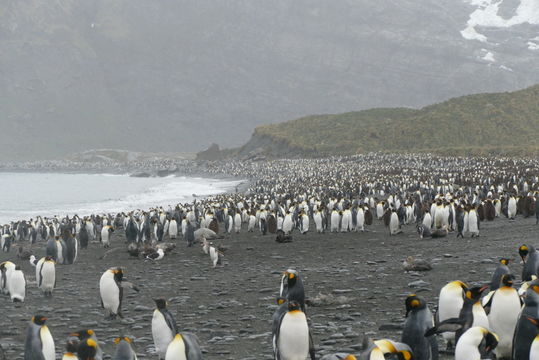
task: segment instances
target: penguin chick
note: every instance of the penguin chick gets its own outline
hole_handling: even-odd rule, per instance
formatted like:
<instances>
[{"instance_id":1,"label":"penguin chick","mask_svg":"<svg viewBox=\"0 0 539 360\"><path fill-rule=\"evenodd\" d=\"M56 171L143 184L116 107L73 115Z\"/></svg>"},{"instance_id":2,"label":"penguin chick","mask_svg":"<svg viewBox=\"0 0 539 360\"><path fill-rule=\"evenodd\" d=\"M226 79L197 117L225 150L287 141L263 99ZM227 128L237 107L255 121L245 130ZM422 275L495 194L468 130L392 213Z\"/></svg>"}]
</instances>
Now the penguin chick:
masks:
<instances>
[{"instance_id":1,"label":"penguin chick","mask_svg":"<svg viewBox=\"0 0 539 360\"><path fill-rule=\"evenodd\" d=\"M406 272L411 271L427 271L432 270L432 266L428 261L421 259L416 259L409 255L403 263L403 267Z\"/></svg>"}]
</instances>

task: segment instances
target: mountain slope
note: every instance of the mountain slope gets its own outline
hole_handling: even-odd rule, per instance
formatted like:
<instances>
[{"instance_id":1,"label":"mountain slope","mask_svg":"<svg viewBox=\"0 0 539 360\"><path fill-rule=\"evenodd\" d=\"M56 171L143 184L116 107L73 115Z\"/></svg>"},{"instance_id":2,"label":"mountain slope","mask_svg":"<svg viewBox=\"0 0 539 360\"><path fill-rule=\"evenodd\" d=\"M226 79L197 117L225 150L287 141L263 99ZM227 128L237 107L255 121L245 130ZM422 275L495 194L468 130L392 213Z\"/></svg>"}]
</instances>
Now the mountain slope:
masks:
<instances>
[{"instance_id":1,"label":"mountain slope","mask_svg":"<svg viewBox=\"0 0 539 360\"><path fill-rule=\"evenodd\" d=\"M0 17L0 160L60 157L89 149L118 148L143 152L197 151L215 143L223 147L237 146L245 142L256 126L315 113L334 113L379 107L420 107L457 96L488 91L509 91L539 83L539 39L539 17L533 9L534 0L392 0L378 1L276 0L267 2L242 0L166 0L158 1L136 0L2 0Z\"/></svg>"},{"instance_id":2,"label":"mountain slope","mask_svg":"<svg viewBox=\"0 0 539 360\"><path fill-rule=\"evenodd\" d=\"M480 94L456 98L417 110L404 108L376 109L333 115L314 115L282 123L257 127L250 141L239 150L239 155L260 154L272 156L314 156L344 154L352 154L371 151L430 151L456 154L509 153L537 154L539 149L539 137L536 132L539 125L539 85L515 92Z\"/></svg>"}]
</instances>

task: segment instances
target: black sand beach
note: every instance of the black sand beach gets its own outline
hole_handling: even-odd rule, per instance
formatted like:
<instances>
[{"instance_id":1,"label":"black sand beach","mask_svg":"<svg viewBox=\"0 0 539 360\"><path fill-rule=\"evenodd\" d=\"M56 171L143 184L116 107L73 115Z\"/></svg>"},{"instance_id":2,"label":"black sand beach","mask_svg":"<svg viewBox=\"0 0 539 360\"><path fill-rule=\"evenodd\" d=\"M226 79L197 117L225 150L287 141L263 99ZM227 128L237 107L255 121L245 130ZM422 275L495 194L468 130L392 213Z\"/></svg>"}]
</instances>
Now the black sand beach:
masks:
<instances>
[{"instance_id":1,"label":"black sand beach","mask_svg":"<svg viewBox=\"0 0 539 360\"><path fill-rule=\"evenodd\" d=\"M454 233L443 239L419 239L413 225L405 226L403 234L390 237L386 228L378 220L364 233L315 234L313 223L307 236L294 231L292 243L277 244L271 234L247 233L245 224L240 234L227 235L221 242L228 247L224 267L211 268L209 257L198 247L187 248L182 238L177 241L178 247L160 262L148 262L130 257L123 249L101 260L104 251L98 243L91 243L89 249L81 251L75 265L57 265L57 285L52 298L43 298L35 283L35 269L27 261L17 260L15 247L11 253L0 253L0 262L7 260L20 264L27 277L27 296L24 303L11 303L6 295L1 297L0 342L10 360L23 359L25 329L30 318L37 312L49 317L48 324L54 337L58 354L64 350L66 336L72 331L84 328L94 329L106 355L114 354L113 339L120 335L132 336L139 358L158 358L153 352L151 321L154 304L151 298L164 297L170 299L170 308L181 330L197 334L203 347L205 359L272 359L271 318L282 272L288 268L297 268L305 281L306 296L318 306L308 306L307 313L312 324L315 344L319 355L340 351L347 351L358 354L363 337L400 339L401 326L405 315L404 298L407 294L416 293L425 298L434 312L439 289L448 282L456 279L475 284L487 283L499 257L509 257L515 261L509 266L519 279L521 270L517 249L523 243L536 244L537 230L535 219L518 217L515 223L503 218L481 223L481 237L456 239ZM140 287L140 294L126 289L123 307L124 319L106 320L100 305L98 282L102 273L112 265L126 268L126 278ZM410 255L432 261L434 270L422 273L404 273L401 262ZM123 231L118 229L112 239L112 247L125 247ZM37 257L44 255L44 242L33 247Z\"/></svg>"}]
</instances>

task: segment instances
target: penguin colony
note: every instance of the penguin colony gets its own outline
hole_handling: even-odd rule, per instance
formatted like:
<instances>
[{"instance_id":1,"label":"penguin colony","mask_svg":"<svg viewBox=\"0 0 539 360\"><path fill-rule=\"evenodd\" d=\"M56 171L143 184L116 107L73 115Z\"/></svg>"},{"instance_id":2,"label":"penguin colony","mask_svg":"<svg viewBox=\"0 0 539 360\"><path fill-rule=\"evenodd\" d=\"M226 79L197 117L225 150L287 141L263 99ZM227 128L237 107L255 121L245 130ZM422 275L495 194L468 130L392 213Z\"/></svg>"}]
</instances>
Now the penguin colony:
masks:
<instances>
[{"instance_id":1,"label":"penguin colony","mask_svg":"<svg viewBox=\"0 0 539 360\"><path fill-rule=\"evenodd\" d=\"M331 236L331 232L353 233L367 231L374 220L384 223L390 236L418 231L419 237L480 237L481 222L504 217L512 220L536 215L538 180L532 169L523 167L516 161L497 177L488 176L488 170L460 174L457 169L467 162L462 160L447 164L435 159L439 167L448 166L450 170L442 177L434 171L414 172L411 168L422 162L410 163L410 170L397 175L385 170L372 171L380 177L378 181L353 182L346 175L331 171L331 160L285 161L270 169L301 169L297 189L293 192L289 177L264 176L252 177L250 191L246 194L227 194L173 207L134 211L127 213L29 219L2 226L2 250L8 253L13 245L20 260L28 260L35 268L35 286L47 297L53 297L56 286L55 266L73 265L86 249L98 243L107 250L114 242L115 232L125 234L126 250L135 257L152 261L162 260L182 240L189 247L200 243L209 256L208 266L216 267L222 261L223 251L206 240L214 238L225 241L244 231L265 235L280 230L300 241L302 233L317 232ZM321 359L382 359L391 356L401 359L438 359L438 343L445 342L456 359L480 358L494 354L500 359L539 359L537 342L539 286L535 279L539 256L533 245L522 245L518 250L523 262L522 285L520 293L513 286L516 278L509 271L507 258L502 259L490 283L490 293L485 286L473 286L461 281L450 282L441 289L435 317L431 312L425 299L413 293L405 298L406 319L400 341L384 339L366 341L361 352L326 354ZM297 271L290 269L282 275L272 329L274 359L303 359L316 357L316 346L313 342L303 283ZM166 305L166 300L158 298L151 322L156 355L161 359L201 359L202 353L197 336L180 331ZM125 281L122 267L103 269L98 293L105 316L111 320L122 317L121 307L124 289L138 291L137 287ZM25 346L25 359L54 359L55 344L44 315L37 314L29 321ZM99 359L103 356L93 329L86 329L70 335L66 340L64 358ZM25 287L34 285L13 261L1 262L1 290L14 302L25 302ZM136 359L132 338L122 335L114 340L116 351L112 359ZM314 185L324 169L333 176L333 186ZM44 249L45 256L38 259L32 253L37 249ZM114 249L105 251L104 256L114 257ZM323 165L314 170L308 168L314 165ZM353 160L340 159L344 164Z\"/></svg>"}]
</instances>

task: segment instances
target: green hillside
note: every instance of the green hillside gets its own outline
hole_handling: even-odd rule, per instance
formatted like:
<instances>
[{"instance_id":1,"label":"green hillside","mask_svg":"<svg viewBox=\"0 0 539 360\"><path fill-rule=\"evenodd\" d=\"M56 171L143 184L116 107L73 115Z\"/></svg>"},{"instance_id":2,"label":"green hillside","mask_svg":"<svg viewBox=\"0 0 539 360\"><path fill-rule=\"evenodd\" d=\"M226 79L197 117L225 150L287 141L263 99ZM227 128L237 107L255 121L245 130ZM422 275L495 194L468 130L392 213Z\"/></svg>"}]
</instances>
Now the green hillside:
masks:
<instances>
[{"instance_id":1,"label":"green hillside","mask_svg":"<svg viewBox=\"0 0 539 360\"><path fill-rule=\"evenodd\" d=\"M277 124L257 127L250 141L239 150L240 154L255 153L273 156L285 156L295 155L320 156L336 154L352 154L371 151L420 151L439 152L464 155L469 154L480 155L489 153L508 154L539 154L539 85L515 92L479 94L456 98L420 109L394 108L385 108L331 115L313 115Z\"/></svg>"}]
</instances>

